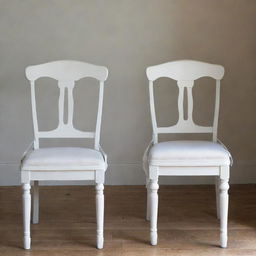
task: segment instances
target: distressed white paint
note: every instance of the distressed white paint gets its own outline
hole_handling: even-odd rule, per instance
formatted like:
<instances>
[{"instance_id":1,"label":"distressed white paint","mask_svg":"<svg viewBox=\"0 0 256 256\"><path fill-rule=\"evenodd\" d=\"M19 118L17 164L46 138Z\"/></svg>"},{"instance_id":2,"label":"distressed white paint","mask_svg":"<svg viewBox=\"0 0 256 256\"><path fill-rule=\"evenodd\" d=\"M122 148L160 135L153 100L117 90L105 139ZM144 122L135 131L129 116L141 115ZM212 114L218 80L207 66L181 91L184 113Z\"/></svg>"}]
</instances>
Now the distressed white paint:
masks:
<instances>
[{"instance_id":1,"label":"distressed white paint","mask_svg":"<svg viewBox=\"0 0 256 256\"><path fill-rule=\"evenodd\" d=\"M165 133L213 133L213 142L217 142L217 132L220 97L220 81L224 75L224 68L221 66L197 61L187 60L181 60L167 63L147 68L147 76L149 80L149 85L150 107L153 131L152 140L146 150L143 157L143 166L146 174L147 186L147 214L146 218L150 220L150 227L151 245L157 245L157 225L158 197L157 193L158 187L158 176L216 176L216 193L217 217L220 218L220 243L221 247L227 247L227 231L228 209L228 194L229 166L224 165L216 166L212 166L209 164L205 166L153 166L148 164L148 154L152 145L158 143L158 134ZM179 88L178 105L179 118L176 125L169 127L157 127L154 99L153 81L161 77L167 77L176 80ZM193 120L193 99L192 90L195 80L203 77L210 77L216 80L216 87L215 110L213 124L211 127L206 127L195 124ZM184 91L187 90L188 114L186 120L184 117Z\"/></svg>"},{"instance_id":2,"label":"distressed white paint","mask_svg":"<svg viewBox=\"0 0 256 256\"><path fill-rule=\"evenodd\" d=\"M105 172L107 168L107 157L100 145L100 131L102 114L104 82L107 78L108 74L107 68L77 61L57 61L34 66L31 66L26 69L26 75L31 84L31 94L32 110L34 133L34 147L32 147L25 152L23 158L31 151L40 148L39 139L46 138L95 138L94 148L101 153L104 160L104 167L100 167L89 164L88 166L74 165L68 167L64 165L53 166L37 165L39 166L28 167L21 165L21 180L24 190L23 197L24 219L24 249L30 249L30 210L31 206L30 189L30 182L34 180L33 199L33 214L32 223L39 223L39 194L38 181L46 181L50 180L57 181L70 181L93 180L96 182L97 235L97 248L103 248L104 239L103 235L104 201L103 191L105 179ZM73 117L74 107L73 90L75 82L85 77L91 77L99 80L99 98L97 118L95 131L86 132L75 129L73 125ZM39 131L38 126L35 89L35 81L42 77L49 77L57 80L60 93L58 106L59 110L58 120L59 118L58 126L54 131ZM67 123L64 122L65 91L68 95L68 116Z\"/></svg>"}]
</instances>

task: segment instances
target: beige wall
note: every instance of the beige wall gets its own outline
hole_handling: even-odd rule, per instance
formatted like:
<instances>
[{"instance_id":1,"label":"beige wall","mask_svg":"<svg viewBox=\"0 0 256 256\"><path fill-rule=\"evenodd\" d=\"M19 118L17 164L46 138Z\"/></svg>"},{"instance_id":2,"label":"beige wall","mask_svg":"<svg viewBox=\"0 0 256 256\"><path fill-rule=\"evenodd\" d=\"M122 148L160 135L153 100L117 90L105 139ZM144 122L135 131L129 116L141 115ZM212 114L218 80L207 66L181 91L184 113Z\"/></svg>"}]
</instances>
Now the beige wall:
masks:
<instances>
[{"instance_id":1,"label":"beige wall","mask_svg":"<svg viewBox=\"0 0 256 256\"><path fill-rule=\"evenodd\" d=\"M256 182L256 163L255 159L256 147L256 111L256 34L255 30L256 20L256 0L140 0L136 1L124 0L90 0L57 0L53 1L25 0L0 0L0 153L0 184L4 185L19 184L18 166L23 151L32 139L32 127L29 86L24 76L25 66L61 59L74 59L107 66L110 72L106 86L102 130L102 144L109 157L110 165L107 180L109 184L140 184L145 181L141 166L142 154L151 136L151 128L148 97L148 88L145 72L147 66L179 59L195 59L225 65L226 74L222 84L221 108L219 136L229 148L235 159L232 176L232 182ZM167 86L164 79L162 87L157 88L158 109L166 112L160 116L158 121L164 124L174 123L177 118L177 109L175 99L178 90ZM195 97L198 101L194 109L202 112L194 118L205 123L209 122L206 117L210 112L210 95L213 90L209 85L201 89L195 88ZM56 111L51 112L47 119L48 107L57 107L52 102L57 96L57 89L51 88L50 95L44 92L40 99L42 109L41 114L46 123L44 127L53 127ZM92 121L91 115L84 113L94 105L91 99L95 92L90 87L84 101L82 93L76 93L80 114L75 117L78 127L88 127L80 121L84 114ZM169 183L198 183L212 182L208 179L174 178L168 180ZM84 88L79 86L81 92Z\"/></svg>"}]
</instances>

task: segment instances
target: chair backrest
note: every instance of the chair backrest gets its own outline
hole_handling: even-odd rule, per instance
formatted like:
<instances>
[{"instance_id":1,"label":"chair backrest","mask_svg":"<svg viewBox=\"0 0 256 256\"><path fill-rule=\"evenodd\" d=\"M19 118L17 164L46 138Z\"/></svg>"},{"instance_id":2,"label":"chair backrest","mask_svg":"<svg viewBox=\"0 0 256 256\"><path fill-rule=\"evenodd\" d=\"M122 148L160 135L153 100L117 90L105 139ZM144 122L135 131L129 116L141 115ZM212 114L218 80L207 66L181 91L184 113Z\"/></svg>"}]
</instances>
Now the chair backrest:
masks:
<instances>
[{"instance_id":1,"label":"chair backrest","mask_svg":"<svg viewBox=\"0 0 256 256\"><path fill-rule=\"evenodd\" d=\"M95 138L95 149L99 149L100 132L102 112L103 102L104 81L107 79L108 73L108 69L102 66L98 66L82 62L76 61L62 60L64 61L56 61L34 66L30 66L26 68L26 76L31 85L31 92L32 112L34 131L34 148L39 148L39 138ZM99 92L99 97L97 118L95 131L91 132L86 132L75 129L73 125L73 110L74 106L73 95L73 90L75 82L86 77L90 77L99 80L100 85ZM37 78L48 77L57 80L60 93L59 95L58 110L58 117L59 121L58 126L56 129L49 131L39 131L38 124L36 106L35 83ZM65 91L67 91L68 107L67 123L64 123L64 107Z\"/></svg>"},{"instance_id":2,"label":"chair backrest","mask_svg":"<svg viewBox=\"0 0 256 256\"><path fill-rule=\"evenodd\" d=\"M213 133L213 141L217 141L217 131L219 110L220 92L220 81L224 75L224 69L222 66L191 60L182 60L178 61L170 62L154 66L148 67L146 71L149 82L150 106L153 131L153 140L156 144L158 140L158 134L163 133ZM154 99L153 83L157 78L166 77L177 81L178 89L179 87L178 106L179 118L177 123L175 125L168 127L157 127ZM194 83L194 81L203 77L210 77L216 80L216 88L215 105L213 125L209 127L197 125L193 120L193 99L192 90ZM184 119L184 94L185 88L187 91L187 119Z\"/></svg>"}]
</instances>

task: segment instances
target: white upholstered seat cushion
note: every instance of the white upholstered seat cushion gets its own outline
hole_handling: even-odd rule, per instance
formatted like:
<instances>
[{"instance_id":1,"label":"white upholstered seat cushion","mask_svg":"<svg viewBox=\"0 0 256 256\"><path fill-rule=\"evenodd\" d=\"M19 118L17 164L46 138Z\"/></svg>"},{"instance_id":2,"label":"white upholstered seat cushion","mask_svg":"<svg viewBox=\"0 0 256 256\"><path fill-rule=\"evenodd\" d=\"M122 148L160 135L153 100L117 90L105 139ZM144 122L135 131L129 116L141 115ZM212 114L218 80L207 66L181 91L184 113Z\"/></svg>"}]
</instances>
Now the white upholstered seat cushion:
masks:
<instances>
[{"instance_id":1,"label":"white upholstered seat cushion","mask_svg":"<svg viewBox=\"0 0 256 256\"><path fill-rule=\"evenodd\" d=\"M22 162L22 170L49 170L53 169L66 170L80 170L84 168L92 167L96 169L105 169L106 165L102 155L99 151L93 149L77 147L56 147L52 148L43 148L37 149L32 151L26 155Z\"/></svg>"},{"instance_id":2,"label":"white upholstered seat cushion","mask_svg":"<svg viewBox=\"0 0 256 256\"><path fill-rule=\"evenodd\" d=\"M149 152L148 157L148 161L149 165L162 166L211 166L230 165L230 154L226 148L220 144L209 141L169 141L167 142L163 142L153 145Z\"/></svg>"}]
</instances>

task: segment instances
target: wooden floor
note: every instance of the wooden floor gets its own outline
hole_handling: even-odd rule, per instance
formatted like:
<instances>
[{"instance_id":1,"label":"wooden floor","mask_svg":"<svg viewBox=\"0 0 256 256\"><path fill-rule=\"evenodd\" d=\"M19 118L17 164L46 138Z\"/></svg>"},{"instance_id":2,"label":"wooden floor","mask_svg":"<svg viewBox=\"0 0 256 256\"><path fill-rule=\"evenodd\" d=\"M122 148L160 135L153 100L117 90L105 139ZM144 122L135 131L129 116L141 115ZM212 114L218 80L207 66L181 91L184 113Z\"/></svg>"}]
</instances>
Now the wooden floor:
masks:
<instances>
[{"instance_id":1,"label":"wooden floor","mask_svg":"<svg viewBox=\"0 0 256 256\"><path fill-rule=\"evenodd\" d=\"M25 255L56 256L101 255L122 256L151 255L168 256L186 256L191 255L195 256L236 255L243 255L247 256L256 255L256 185L232 185L230 191L229 236L229 245L227 250L218 248L219 240L219 224L216 218L215 203L215 194L213 186L161 186L159 192L159 222L158 227L159 241L158 245L153 247L149 243L149 224L145 219L146 189L142 186L105 186L105 246L103 250L96 250L95 245L95 231L96 233L94 187L68 186L40 187L40 223L32 226L32 249L28 251L22 250L22 216L21 189L17 187L0 187L0 255L8 256L12 255L19 256Z\"/></svg>"}]
</instances>

